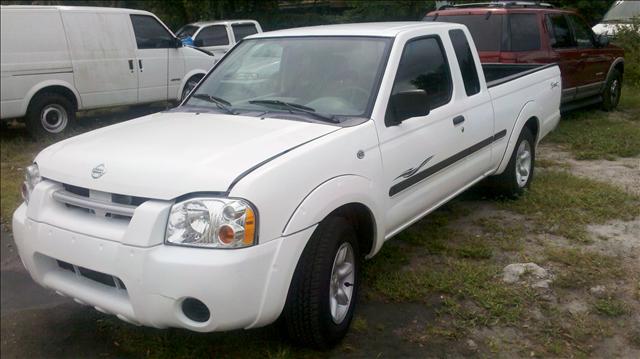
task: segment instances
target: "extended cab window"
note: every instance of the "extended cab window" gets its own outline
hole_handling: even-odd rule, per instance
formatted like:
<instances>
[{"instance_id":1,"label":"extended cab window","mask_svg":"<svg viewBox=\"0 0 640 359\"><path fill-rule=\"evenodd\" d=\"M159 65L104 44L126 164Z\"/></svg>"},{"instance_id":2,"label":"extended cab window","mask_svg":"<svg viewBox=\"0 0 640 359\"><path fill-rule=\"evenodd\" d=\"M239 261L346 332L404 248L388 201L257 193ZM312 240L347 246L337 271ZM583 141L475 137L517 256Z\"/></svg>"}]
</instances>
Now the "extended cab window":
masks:
<instances>
[{"instance_id":1,"label":"extended cab window","mask_svg":"<svg viewBox=\"0 0 640 359\"><path fill-rule=\"evenodd\" d=\"M562 14L552 14L547 16L547 26L550 32L549 35L551 42L552 48L570 48L575 46L568 23L564 15Z\"/></svg>"},{"instance_id":2,"label":"extended cab window","mask_svg":"<svg viewBox=\"0 0 640 359\"><path fill-rule=\"evenodd\" d=\"M456 29L458 30L450 30L449 33L455 52L459 67L462 75L467 96L472 96L480 91L480 84L473 55L466 36L462 30Z\"/></svg>"},{"instance_id":3,"label":"extended cab window","mask_svg":"<svg viewBox=\"0 0 640 359\"><path fill-rule=\"evenodd\" d=\"M233 23L232 28L234 35L236 43L237 42L241 40L247 36L257 33L257 30L254 24L234 24Z\"/></svg>"},{"instance_id":4,"label":"extended cab window","mask_svg":"<svg viewBox=\"0 0 640 359\"><path fill-rule=\"evenodd\" d=\"M534 51L540 49L540 32L538 24L538 18L536 14L513 13L509 15L510 37L510 49L515 52L520 51Z\"/></svg>"},{"instance_id":5,"label":"extended cab window","mask_svg":"<svg viewBox=\"0 0 640 359\"><path fill-rule=\"evenodd\" d=\"M138 49L163 48L167 48L172 47L174 40L173 36L153 17L145 15L131 15L132 22Z\"/></svg>"},{"instance_id":6,"label":"extended cab window","mask_svg":"<svg viewBox=\"0 0 640 359\"><path fill-rule=\"evenodd\" d=\"M571 15L569 17L572 27L574 31L575 39L578 47L584 48L589 47L594 47L594 41L591 29L579 18L577 16Z\"/></svg>"},{"instance_id":7,"label":"extended cab window","mask_svg":"<svg viewBox=\"0 0 640 359\"><path fill-rule=\"evenodd\" d=\"M406 44L399 64L391 94L392 96L401 92L408 92L414 90L424 90L429 98L429 109L434 109L443 105L450 101L453 87L448 64L444 50L439 39L435 37L429 37L412 40ZM393 111L387 111L389 115Z\"/></svg>"},{"instance_id":8,"label":"extended cab window","mask_svg":"<svg viewBox=\"0 0 640 359\"><path fill-rule=\"evenodd\" d=\"M202 46L220 46L229 44L229 40L226 28L226 26L222 25L215 25L206 27L197 35L197 39L202 41Z\"/></svg>"}]
</instances>

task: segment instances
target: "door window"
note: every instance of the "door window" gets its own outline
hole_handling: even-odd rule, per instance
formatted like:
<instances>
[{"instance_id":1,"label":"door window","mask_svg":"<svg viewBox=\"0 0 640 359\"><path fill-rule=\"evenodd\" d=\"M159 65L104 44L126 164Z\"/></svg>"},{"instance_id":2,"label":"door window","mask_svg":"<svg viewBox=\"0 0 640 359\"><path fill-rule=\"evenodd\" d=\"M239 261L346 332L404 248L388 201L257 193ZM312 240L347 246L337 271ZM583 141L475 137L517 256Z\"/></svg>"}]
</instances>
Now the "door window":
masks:
<instances>
[{"instance_id":1,"label":"door window","mask_svg":"<svg viewBox=\"0 0 640 359\"><path fill-rule=\"evenodd\" d=\"M234 32L235 41L238 42L244 38L250 35L254 34L258 32L255 25L250 23L246 24L233 24L232 26L233 34Z\"/></svg>"},{"instance_id":2,"label":"door window","mask_svg":"<svg viewBox=\"0 0 640 359\"><path fill-rule=\"evenodd\" d=\"M560 14L553 14L551 15L547 15L547 23L549 30L549 35L552 47L555 48L568 48L575 47L575 45L567 20L564 15Z\"/></svg>"},{"instance_id":3,"label":"door window","mask_svg":"<svg viewBox=\"0 0 640 359\"><path fill-rule=\"evenodd\" d=\"M153 17L145 15L131 15L131 20L132 22L138 49L165 48L173 47L174 41L174 37Z\"/></svg>"},{"instance_id":4,"label":"door window","mask_svg":"<svg viewBox=\"0 0 640 359\"><path fill-rule=\"evenodd\" d=\"M480 85L475 62L466 36L462 30L457 29L455 30L450 30L449 33L455 52L459 67L462 75L467 96L472 96L480 91Z\"/></svg>"},{"instance_id":5,"label":"door window","mask_svg":"<svg viewBox=\"0 0 640 359\"><path fill-rule=\"evenodd\" d=\"M410 41L405 46L399 65L392 90L392 96L398 93L413 90L424 90L427 94L429 98L429 109L434 109L448 103L451 99L453 87L448 64L443 47L438 37L427 37ZM387 116L392 116L393 111L387 111Z\"/></svg>"},{"instance_id":6,"label":"door window","mask_svg":"<svg viewBox=\"0 0 640 359\"><path fill-rule=\"evenodd\" d=\"M197 35L197 39L202 41L202 46L220 46L229 45L229 40L226 28L226 26L222 25L215 25L206 27Z\"/></svg>"},{"instance_id":7,"label":"door window","mask_svg":"<svg viewBox=\"0 0 640 359\"><path fill-rule=\"evenodd\" d=\"M583 48L594 47L594 41L591 29L579 18L577 16L571 15L569 18L575 35L575 39L578 47Z\"/></svg>"},{"instance_id":8,"label":"door window","mask_svg":"<svg viewBox=\"0 0 640 359\"><path fill-rule=\"evenodd\" d=\"M509 15L510 37L511 51L517 52L518 51L534 51L540 49L540 33L538 23L538 18L536 14L521 14L515 13Z\"/></svg>"}]
</instances>

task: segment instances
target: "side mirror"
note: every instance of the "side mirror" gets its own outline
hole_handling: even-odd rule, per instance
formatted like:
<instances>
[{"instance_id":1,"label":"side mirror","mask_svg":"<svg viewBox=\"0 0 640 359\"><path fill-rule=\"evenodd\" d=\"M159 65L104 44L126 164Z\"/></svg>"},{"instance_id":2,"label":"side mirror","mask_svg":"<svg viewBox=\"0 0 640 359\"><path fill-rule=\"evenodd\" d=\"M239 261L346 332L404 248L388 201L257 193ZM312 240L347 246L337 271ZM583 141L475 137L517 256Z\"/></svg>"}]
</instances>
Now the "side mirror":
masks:
<instances>
[{"instance_id":1,"label":"side mirror","mask_svg":"<svg viewBox=\"0 0 640 359\"><path fill-rule=\"evenodd\" d=\"M386 125L398 125L405 120L413 117L424 116L428 115L430 111L429 106L429 98L425 90L419 89L415 89L397 93L391 96L390 100L389 111L387 111Z\"/></svg>"},{"instance_id":2,"label":"side mirror","mask_svg":"<svg viewBox=\"0 0 640 359\"><path fill-rule=\"evenodd\" d=\"M197 39L193 40L193 45L196 47L203 47L204 45L203 40L201 39Z\"/></svg>"},{"instance_id":3,"label":"side mirror","mask_svg":"<svg viewBox=\"0 0 640 359\"><path fill-rule=\"evenodd\" d=\"M597 45L598 47L602 47L603 48L608 46L609 44L609 39L608 35L604 34L599 34L596 39Z\"/></svg>"},{"instance_id":4,"label":"side mirror","mask_svg":"<svg viewBox=\"0 0 640 359\"><path fill-rule=\"evenodd\" d=\"M174 48L179 48L183 46L182 40L178 38L174 38L173 44Z\"/></svg>"}]
</instances>

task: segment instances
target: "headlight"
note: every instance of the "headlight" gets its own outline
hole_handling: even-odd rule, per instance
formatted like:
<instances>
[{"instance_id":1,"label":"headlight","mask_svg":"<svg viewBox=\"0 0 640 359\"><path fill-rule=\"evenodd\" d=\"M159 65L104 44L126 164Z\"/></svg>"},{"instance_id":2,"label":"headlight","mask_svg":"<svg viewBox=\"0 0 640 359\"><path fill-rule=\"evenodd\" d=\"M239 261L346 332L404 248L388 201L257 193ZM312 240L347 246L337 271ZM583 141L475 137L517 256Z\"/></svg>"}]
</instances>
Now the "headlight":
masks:
<instances>
[{"instance_id":1,"label":"headlight","mask_svg":"<svg viewBox=\"0 0 640 359\"><path fill-rule=\"evenodd\" d=\"M170 244L214 248L237 248L250 246L255 244L257 223L255 210L247 201L240 199L214 198L192 198L173 205L169 217L165 237L165 242Z\"/></svg>"},{"instance_id":2,"label":"headlight","mask_svg":"<svg viewBox=\"0 0 640 359\"><path fill-rule=\"evenodd\" d=\"M30 165L25 168L25 180L21 186L21 194L24 201L28 204L30 195L35 187L42 179L40 175L38 165L34 163L34 164Z\"/></svg>"}]
</instances>

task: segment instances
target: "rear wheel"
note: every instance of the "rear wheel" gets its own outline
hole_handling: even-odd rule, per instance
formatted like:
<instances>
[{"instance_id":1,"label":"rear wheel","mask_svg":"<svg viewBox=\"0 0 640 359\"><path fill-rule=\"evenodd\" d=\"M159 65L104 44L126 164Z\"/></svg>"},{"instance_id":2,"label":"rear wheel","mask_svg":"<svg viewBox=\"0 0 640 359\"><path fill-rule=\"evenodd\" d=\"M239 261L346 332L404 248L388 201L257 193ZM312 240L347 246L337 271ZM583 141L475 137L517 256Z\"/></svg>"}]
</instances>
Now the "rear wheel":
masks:
<instances>
[{"instance_id":1,"label":"rear wheel","mask_svg":"<svg viewBox=\"0 0 640 359\"><path fill-rule=\"evenodd\" d=\"M607 80L602 96L603 96L602 108L606 111L610 111L614 110L617 106L619 102L621 94L622 86L622 77L621 73L617 69L613 69L611 74Z\"/></svg>"},{"instance_id":2,"label":"rear wheel","mask_svg":"<svg viewBox=\"0 0 640 359\"><path fill-rule=\"evenodd\" d=\"M36 96L31 102L28 109L26 119L26 125L28 130L31 135L37 138L53 137L59 137L69 133L75 124L75 108L72 102L65 96L61 94L53 92L46 92Z\"/></svg>"},{"instance_id":3,"label":"rear wheel","mask_svg":"<svg viewBox=\"0 0 640 359\"><path fill-rule=\"evenodd\" d=\"M305 249L296 268L289 291L284 316L284 321L290 338L300 344L321 349L329 348L338 342L346 335L353 317L358 291L360 262L358 242L355 232L346 219L339 217L331 217L324 220L315 231Z\"/></svg>"},{"instance_id":4,"label":"rear wheel","mask_svg":"<svg viewBox=\"0 0 640 359\"><path fill-rule=\"evenodd\" d=\"M510 197L519 197L529 187L534 175L535 147L535 141L534 137L529 129L525 127L521 132L513 152L506 168L502 174L490 178L494 188L501 194Z\"/></svg>"}]
</instances>

